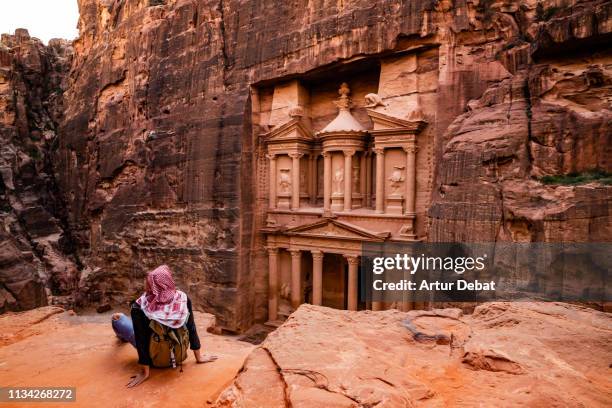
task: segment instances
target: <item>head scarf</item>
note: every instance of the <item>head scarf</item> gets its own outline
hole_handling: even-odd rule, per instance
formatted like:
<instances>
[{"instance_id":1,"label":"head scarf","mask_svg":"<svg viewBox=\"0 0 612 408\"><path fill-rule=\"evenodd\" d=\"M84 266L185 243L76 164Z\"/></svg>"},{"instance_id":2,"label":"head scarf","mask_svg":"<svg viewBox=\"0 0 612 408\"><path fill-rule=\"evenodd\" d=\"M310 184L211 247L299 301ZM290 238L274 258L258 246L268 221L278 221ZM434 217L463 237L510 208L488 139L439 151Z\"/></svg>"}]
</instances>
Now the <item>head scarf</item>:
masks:
<instances>
[{"instance_id":1,"label":"head scarf","mask_svg":"<svg viewBox=\"0 0 612 408\"><path fill-rule=\"evenodd\" d=\"M187 295L181 291L176 289L171 269L166 265L162 265L147 274L147 278L148 289L137 301L146 316L150 319L172 328L177 328L184 325L189 315L187 304Z\"/></svg>"}]
</instances>

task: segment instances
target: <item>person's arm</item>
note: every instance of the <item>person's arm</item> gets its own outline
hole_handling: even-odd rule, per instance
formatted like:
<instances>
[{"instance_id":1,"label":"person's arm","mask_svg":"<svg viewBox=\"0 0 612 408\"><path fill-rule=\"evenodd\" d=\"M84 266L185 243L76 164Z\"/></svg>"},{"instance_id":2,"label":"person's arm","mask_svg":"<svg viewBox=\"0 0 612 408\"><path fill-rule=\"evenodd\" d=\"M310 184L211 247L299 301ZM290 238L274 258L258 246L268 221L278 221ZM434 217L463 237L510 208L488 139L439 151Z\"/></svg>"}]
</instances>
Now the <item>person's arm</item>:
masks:
<instances>
[{"instance_id":1,"label":"person's arm","mask_svg":"<svg viewBox=\"0 0 612 408\"><path fill-rule=\"evenodd\" d=\"M186 325L189 335L190 347L193 351L197 363L206 363L214 361L217 359L217 356L212 355L208 355L202 356L200 349L201 349L201 346L195 323L191 300L188 297L187 303L189 315Z\"/></svg>"},{"instance_id":2,"label":"person's arm","mask_svg":"<svg viewBox=\"0 0 612 408\"><path fill-rule=\"evenodd\" d=\"M194 319L192 304L190 298L187 298L187 303L189 315L186 323L186 327L188 331L189 335L190 349L195 351L200 349L201 346Z\"/></svg>"},{"instance_id":3,"label":"person's arm","mask_svg":"<svg viewBox=\"0 0 612 408\"><path fill-rule=\"evenodd\" d=\"M134 329L134 334L137 352L138 354L138 362L141 366L141 370L140 373L133 377L127 385L130 388L135 386L145 381L149 376L149 368L152 363L149 351L150 335L149 320L148 320L138 304L133 303L131 309L131 316Z\"/></svg>"}]
</instances>

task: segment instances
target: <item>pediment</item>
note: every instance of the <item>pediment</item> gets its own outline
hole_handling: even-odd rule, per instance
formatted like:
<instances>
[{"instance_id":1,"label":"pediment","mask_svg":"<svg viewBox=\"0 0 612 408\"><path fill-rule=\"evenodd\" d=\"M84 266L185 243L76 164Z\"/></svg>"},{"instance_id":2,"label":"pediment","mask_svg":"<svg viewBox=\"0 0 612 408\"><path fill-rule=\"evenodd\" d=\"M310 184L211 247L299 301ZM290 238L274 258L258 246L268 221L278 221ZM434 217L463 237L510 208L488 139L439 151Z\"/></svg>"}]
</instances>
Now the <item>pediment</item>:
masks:
<instances>
[{"instance_id":1,"label":"pediment","mask_svg":"<svg viewBox=\"0 0 612 408\"><path fill-rule=\"evenodd\" d=\"M267 142L283 142L301 140L309 141L314 140L312 132L298 117L276 127L264 136Z\"/></svg>"},{"instance_id":2,"label":"pediment","mask_svg":"<svg viewBox=\"0 0 612 408\"><path fill-rule=\"evenodd\" d=\"M371 109L367 109L367 112L371 119L374 125L374 129L391 129L404 130L412 132L418 132L424 127L425 123L423 120L409 120L396 117Z\"/></svg>"},{"instance_id":3,"label":"pediment","mask_svg":"<svg viewBox=\"0 0 612 408\"><path fill-rule=\"evenodd\" d=\"M389 232L379 233L373 232L351 224L331 219L325 219L313 223L292 228L285 231L286 235L293 235L314 237L327 238L372 241L383 241L389 236Z\"/></svg>"}]
</instances>

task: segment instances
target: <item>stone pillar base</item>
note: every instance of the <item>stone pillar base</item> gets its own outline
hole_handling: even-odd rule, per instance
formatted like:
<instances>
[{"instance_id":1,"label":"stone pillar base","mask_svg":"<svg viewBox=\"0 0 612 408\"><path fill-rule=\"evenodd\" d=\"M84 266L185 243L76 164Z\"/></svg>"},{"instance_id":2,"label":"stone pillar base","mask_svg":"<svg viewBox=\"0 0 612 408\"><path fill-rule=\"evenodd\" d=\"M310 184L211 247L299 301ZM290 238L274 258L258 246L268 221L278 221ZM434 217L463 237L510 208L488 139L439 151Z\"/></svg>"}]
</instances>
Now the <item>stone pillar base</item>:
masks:
<instances>
[{"instance_id":1,"label":"stone pillar base","mask_svg":"<svg viewBox=\"0 0 612 408\"><path fill-rule=\"evenodd\" d=\"M277 208L280 209L289 210L291 207L291 195L289 194L278 194L278 201Z\"/></svg>"},{"instance_id":2,"label":"stone pillar base","mask_svg":"<svg viewBox=\"0 0 612 408\"><path fill-rule=\"evenodd\" d=\"M386 213L389 214L395 214L402 215L403 213L403 199L402 195L397 194L397 195L393 194L395 195L390 195L387 199L387 204Z\"/></svg>"},{"instance_id":3,"label":"stone pillar base","mask_svg":"<svg viewBox=\"0 0 612 408\"><path fill-rule=\"evenodd\" d=\"M360 193L353 193L352 198L353 198L352 203L352 209L358 209L363 207L364 196Z\"/></svg>"},{"instance_id":4,"label":"stone pillar base","mask_svg":"<svg viewBox=\"0 0 612 408\"><path fill-rule=\"evenodd\" d=\"M341 194L332 194L331 201L331 209L332 211L337 212L343 211L344 207L344 196Z\"/></svg>"}]
</instances>

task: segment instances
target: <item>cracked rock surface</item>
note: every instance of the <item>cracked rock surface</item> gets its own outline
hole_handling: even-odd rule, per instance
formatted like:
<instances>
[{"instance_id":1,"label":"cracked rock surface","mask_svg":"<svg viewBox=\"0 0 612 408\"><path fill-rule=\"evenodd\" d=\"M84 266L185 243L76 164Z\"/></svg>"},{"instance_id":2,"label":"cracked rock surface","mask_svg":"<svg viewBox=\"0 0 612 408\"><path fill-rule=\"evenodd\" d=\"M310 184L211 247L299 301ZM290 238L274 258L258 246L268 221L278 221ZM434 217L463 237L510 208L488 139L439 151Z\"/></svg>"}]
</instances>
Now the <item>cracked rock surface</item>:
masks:
<instances>
[{"instance_id":1,"label":"cracked rock surface","mask_svg":"<svg viewBox=\"0 0 612 408\"><path fill-rule=\"evenodd\" d=\"M612 350L612 320L608 314L569 304L513 303L496 302L479 305L472 315L463 315L459 309L401 312L394 310L379 312L349 312L304 304L278 329L251 353L231 386L224 391L216 402L218 407L358 407L538 406L576 406L607 407L612 401L609 367ZM419 339L403 325L408 319L418 331L433 337L430 341ZM435 341L435 334L447 336L452 340L445 345Z\"/></svg>"}]
</instances>

